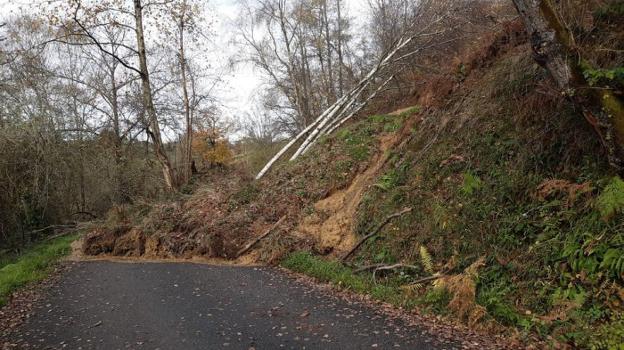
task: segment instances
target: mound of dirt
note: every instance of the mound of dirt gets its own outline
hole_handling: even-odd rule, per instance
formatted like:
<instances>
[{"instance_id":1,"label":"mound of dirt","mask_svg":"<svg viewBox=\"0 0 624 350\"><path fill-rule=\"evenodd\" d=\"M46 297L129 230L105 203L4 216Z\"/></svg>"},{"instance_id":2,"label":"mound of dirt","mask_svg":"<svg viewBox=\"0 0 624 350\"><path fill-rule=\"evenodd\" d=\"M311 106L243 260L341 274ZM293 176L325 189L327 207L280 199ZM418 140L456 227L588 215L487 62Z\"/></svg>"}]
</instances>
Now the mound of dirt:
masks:
<instances>
[{"instance_id":1,"label":"mound of dirt","mask_svg":"<svg viewBox=\"0 0 624 350\"><path fill-rule=\"evenodd\" d=\"M402 108L383 117L381 121L363 119L344 128L317 145L307 154L296 161L279 165L267 176L258 182L234 172L210 177L208 184L193 194L174 202L152 205L147 214L143 212L122 222L114 229L100 228L90 233L83 243L83 252L88 255L109 254L120 256L141 256L151 258L189 258L197 256L230 259L242 259L236 255L239 250L284 216L286 220L251 251L254 259L276 262L282 256L295 249L307 247L323 254L338 254L349 250L356 241L356 217L364 195L379 177L391 155L408 144L413 135L413 127L422 121L422 115L411 108ZM448 73L423 73L420 79L429 82L411 97L425 108L434 108L443 104L447 96L457 89L460 84L455 74ZM513 46L522 40L516 26L511 27L489 39L493 43L477 54L458 60L465 62L468 70L483 66L504 47ZM394 103L388 102L385 107L371 106L371 110L383 110Z\"/></svg>"},{"instance_id":2,"label":"mound of dirt","mask_svg":"<svg viewBox=\"0 0 624 350\"><path fill-rule=\"evenodd\" d=\"M82 252L86 255L96 255L113 253L115 249L117 240L131 230L131 227L125 226L118 226L113 229L101 228L96 228L85 236L82 245Z\"/></svg>"},{"instance_id":3,"label":"mound of dirt","mask_svg":"<svg viewBox=\"0 0 624 350\"><path fill-rule=\"evenodd\" d=\"M116 239L114 247L112 254L118 256L141 256L145 251L145 243L146 239L144 233L140 230L136 228L132 228L129 232L120 237Z\"/></svg>"},{"instance_id":4,"label":"mound of dirt","mask_svg":"<svg viewBox=\"0 0 624 350\"><path fill-rule=\"evenodd\" d=\"M355 217L363 195L376 180L391 154L391 150L397 147L409 132L418 119L412 117L403 127L400 133L386 133L381 135L378 149L375 153L365 171L357 175L346 189L336 191L326 198L314 203L315 212L303 218L295 231L308 237L314 237L318 242L318 250L324 254L332 253L335 255L339 255L351 249L357 240L355 233ZM410 108L404 108L388 114L391 116L398 116L410 110Z\"/></svg>"}]
</instances>

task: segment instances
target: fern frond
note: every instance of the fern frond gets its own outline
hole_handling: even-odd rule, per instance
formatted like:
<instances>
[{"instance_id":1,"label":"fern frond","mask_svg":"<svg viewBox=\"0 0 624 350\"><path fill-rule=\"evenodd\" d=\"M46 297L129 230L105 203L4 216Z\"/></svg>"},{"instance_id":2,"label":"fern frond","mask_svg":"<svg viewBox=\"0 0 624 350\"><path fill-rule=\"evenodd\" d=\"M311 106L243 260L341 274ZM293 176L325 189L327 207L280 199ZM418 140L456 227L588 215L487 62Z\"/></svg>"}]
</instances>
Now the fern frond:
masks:
<instances>
[{"instance_id":1,"label":"fern frond","mask_svg":"<svg viewBox=\"0 0 624 350\"><path fill-rule=\"evenodd\" d=\"M412 297L418 294L424 287L425 286L421 283L415 283L417 284L412 284L401 286L400 289L405 292L405 293L408 297Z\"/></svg>"},{"instance_id":2,"label":"fern frond","mask_svg":"<svg viewBox=\"0 0 624 350\"><path fill-rule=\"evenodd\" d=\"M432 274L434 273L433 264L432 258L426 247L422 245L421 244L419 254L420 252L421 262L422 264L424 269L427 273Z\"/></svg>"},{"instance_id":3,"label":"fern frond","mask_svg":"<svg viewBox=\"0 0 624 350\"><path fill-rule=\"evenodd\" d=\"M433 285L434 289L441 290L443 290L447 288L448 284L446 279L441 278L434 281L433 280Z\"/></svg>"},{"instance_id":4,"label":"fern frond","mask_svg":"<svg viewBox=\"0 0 624 350\"><path fill-rule=\"evenodd\" d=\"M598 196L596 204L598 210L605 219L610 219L617 214L624 211L624 181L618 177L614 177L607 186L603 189L602 193Z\"/></svg>"},{"instance_id":5,"label":"fern frond","mask_svg":"<svg viewBox=\"0 0 624 350\"><path fill-rule=\"evenodd\" d=\"M603 257L603 260L599 268L605 268L609 270L613 274L616 276L621 276L624 272L624 251L616 248L612 248L607 251Z\"/></svg>"}]
</instances>

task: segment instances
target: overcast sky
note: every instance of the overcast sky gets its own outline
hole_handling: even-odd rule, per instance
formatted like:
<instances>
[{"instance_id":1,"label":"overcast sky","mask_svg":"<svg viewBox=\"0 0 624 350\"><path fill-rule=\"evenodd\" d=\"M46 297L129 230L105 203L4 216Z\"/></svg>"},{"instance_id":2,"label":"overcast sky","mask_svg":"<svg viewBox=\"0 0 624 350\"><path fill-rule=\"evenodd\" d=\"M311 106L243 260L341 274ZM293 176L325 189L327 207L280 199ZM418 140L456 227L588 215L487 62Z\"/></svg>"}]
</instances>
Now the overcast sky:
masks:
<instances>
[{"instance_id":1,"label":"overcast sky","mask_svg":"<svg viewBox=\"0 0 624 350\"><path fill-rule=\"evenodd\" d=\"M257 100L256 96L261 88L262 75L249 65L237 65L233 71L226 71L227 62L231 55L237 54L238 50L231 42L235 31L234 23L239 11L237 0L210 0L207 10L213 17L213 28L214 38L207 53L203 56L215 71L224 72L224 83L216 93L217 99L221 102L223 112L233 118L237 118L241 115L252 110ZM20 8L25 9L32 8L35 3L48 1L46 0L0 0L0 19L19 12ZM367 0L345 0L346 12L349 17L353 18L354 24L363 23L366 15Z\"/></svg>"},{"instance_id":2,"label":"overcast sky","mask_svg":"<svg viewBox=\"0 0 624 350\"><path fill-rule=\"evenodd\" d=\"M226 108L227 113L235 117L239 113L244 113L250 111L257 100L256 97L261 88L262 77L259 72L249 65L239 65L226 79L227 84L220 93L221 99ZM211 3L216 13L215 23L216 41L216 51L221 51L225 57L215 57L220 61L225 62L231 54L236 54L237 48L232 47L230 43L232 35L235 31L234 22L239 13L239 8L237 4L237 0L212 0ZM344 3L347 8L346 10L347 16L353 17L354 22L359 23L363 23L366 15L367 4L367 0L345 0Z\"/></svg>"}]
</instances>

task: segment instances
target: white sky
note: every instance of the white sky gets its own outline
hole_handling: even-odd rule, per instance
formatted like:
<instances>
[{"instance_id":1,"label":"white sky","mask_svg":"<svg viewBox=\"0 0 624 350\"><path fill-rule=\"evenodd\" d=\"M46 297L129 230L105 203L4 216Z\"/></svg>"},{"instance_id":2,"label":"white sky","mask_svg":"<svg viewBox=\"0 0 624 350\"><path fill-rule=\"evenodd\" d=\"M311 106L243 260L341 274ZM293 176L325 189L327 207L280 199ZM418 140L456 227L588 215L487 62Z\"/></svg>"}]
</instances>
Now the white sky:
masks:
<instances>
[{"instance_id":1,"label":"white sky","mask_svg":"<svg viewBox=\"0 0 624 350\"><path fill-rule=\"evenodd\" d=\"M218 99L223 105L224 113L234 118L243 113L251 111L254 97L261 84L261 76L250 64L238 64L236 68L225 77L225 84L222 89L218 92ZM213 51L212 59L216 65L222 65L226 64L231 55L235 55L239 49L230 44L234 34L234 22L238 14L238 5L236 5L236 0L212 0L211 4L216 12L214 25L215 41Z\"/></svg>"},{"instance_id":2,"label":"white sky","mask_svg":"<svg viewBox=\"0 0 624 350\"><path fill-rule=\"evenodd\" d=\"M246 112L251 112L257 102L256 96L261 88L262 74L248 64L236 65L236 70L230 71L223 77L224 83L215 96L221 103L223 113L232 118L237 119ZM239 13L238 9L237 0L210 0L208 9L214 16L214 22L213 31L215 35L208 51L203 55L212 67L221 72L226 65L230 56L236 54L239 49L231 43L235 31L234 22ZM357 32L357 27L364 22L367 12L367 0L343 0L346 7L346 15L353 19L354 31ZM0 0L0 19L19 12L19 8L26 9L31 8L33 4L45 2L47 0Z\"/></svg>"}]
</instances>

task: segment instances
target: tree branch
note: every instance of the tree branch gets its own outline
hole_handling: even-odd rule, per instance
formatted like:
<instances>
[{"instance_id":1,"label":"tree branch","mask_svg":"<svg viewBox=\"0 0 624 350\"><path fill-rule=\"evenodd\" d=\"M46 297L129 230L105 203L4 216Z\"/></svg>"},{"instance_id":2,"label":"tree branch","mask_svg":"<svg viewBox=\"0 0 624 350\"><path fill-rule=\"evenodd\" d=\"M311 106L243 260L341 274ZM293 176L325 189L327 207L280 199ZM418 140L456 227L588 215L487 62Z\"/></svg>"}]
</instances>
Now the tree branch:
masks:
<instances>
[{"instance_id":1,"label":"tree branch","mask_svg":"<svg viewBox=\"0 0 624 350\"><path fill-rule=\"evenodd\" d=\"M377 228L370 233L365 236L348 252L341 258L341 261L345 261L364 243L369 239L374 236L378 234L378 232L394 218L398 217L404 214L412 211L412 208L405 208L400 211L387 216Z\"/></svg>"},{"instance_id":2,"label":"tree branch","mask_svg":"<svg viewBox=\"0 0 624 350\"><path fill-rule=\"evenodd\" d=\"M285 215L284 215L274 224L269 228L261 235L245 246L245 247L238 251L236 257L239 257L244 254L260 241L266 237L277 227L285 220L287 216Z\"/></svg>"}]
</instances>

